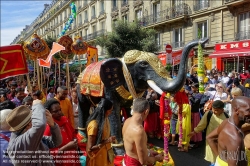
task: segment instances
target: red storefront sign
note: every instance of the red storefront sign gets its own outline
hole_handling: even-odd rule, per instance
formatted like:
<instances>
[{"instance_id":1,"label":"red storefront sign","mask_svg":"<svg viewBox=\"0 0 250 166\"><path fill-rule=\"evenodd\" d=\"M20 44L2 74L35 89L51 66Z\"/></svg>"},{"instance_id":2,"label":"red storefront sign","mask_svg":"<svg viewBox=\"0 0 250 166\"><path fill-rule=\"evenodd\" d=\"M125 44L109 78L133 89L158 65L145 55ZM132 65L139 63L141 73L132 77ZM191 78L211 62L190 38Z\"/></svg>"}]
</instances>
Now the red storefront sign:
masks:
<instances>
[{"instance_id":1,"label":"red storefront sign","mask_svg":"<svg viewBox=\"0 0 250 166\"><path fill-rule=\"evenodd\" d=\"M174 51L170 54L172 54L173 63L171 64L176 65L177 65L179 64L181 59L182 53L183 50L178 50ZM167 59L166 61L167 56L166 53L160 53L158 56L158 57L161 61L164 66L166 65L166 63ZM190 58L194 56L194 50L192 49L189 54L189 58Z\"/></svg>"},{"instance_id":2,"label":"red storefront sign","mask_svg":"<svg viewBox=\"0 0 250 166\"><path fill-rule=\"evenodd\" d=\"M231 42L225 43L215 44L215 51L211 54L208 56L212 58L223 57L246 56L250 56L250 40L246 40L244 41Z\"/></svg>"}]
</instances>

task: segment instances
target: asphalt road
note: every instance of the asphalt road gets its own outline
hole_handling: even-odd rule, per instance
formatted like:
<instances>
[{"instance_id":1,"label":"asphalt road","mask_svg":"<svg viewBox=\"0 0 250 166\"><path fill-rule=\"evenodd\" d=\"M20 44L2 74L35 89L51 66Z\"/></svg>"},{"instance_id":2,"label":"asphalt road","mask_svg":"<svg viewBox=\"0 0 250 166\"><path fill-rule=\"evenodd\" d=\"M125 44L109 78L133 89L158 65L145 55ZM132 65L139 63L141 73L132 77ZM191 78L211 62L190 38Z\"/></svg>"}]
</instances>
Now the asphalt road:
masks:
<instances>
[{"instance_id":1,"label":"asphalt road","mask_svg":"<svg viewBox=\"0 0 250 166\"><path fill-rule=\"evenodd\" d=\"M204 161L205 151L205 142L201 142L200 146L196 148L192 149L187 152L179 152L177 146L169 146L169 151L175 163L175 166L208 166L211 164L205 160ZM163 148L163 140L159 140L155 138L154 139L150 139L149 137L148 142Z\"/></svg>"}]
</instances>

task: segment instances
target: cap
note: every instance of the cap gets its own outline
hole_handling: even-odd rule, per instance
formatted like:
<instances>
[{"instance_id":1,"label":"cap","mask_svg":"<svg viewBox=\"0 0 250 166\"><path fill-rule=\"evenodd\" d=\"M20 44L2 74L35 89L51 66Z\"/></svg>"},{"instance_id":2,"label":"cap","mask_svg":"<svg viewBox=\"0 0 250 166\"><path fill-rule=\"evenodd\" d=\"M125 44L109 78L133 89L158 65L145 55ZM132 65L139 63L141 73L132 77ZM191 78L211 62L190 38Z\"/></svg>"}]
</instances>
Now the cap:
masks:
<instances>
[{"instance_id":1,"label":"cap","mask_svg":"<svg viewBox=\"0 0 250 166\"><path fill-rule=\"evenodd\" d=\"M217 100L213 102L212 107L216 109L219 108L219 109L223 109L224 108L224 104L221 100Z\"/></svg>"},{"instance_id":2,"label":"cap","mask_svg":"<svg viewBox=\"0 0 250 166\"><path fill-rule=\"evenodd\" d=\"M248 84L247 82L245 85L245 88L249 88L250 86L249 82Z\"/></svg>"}]
</instances>

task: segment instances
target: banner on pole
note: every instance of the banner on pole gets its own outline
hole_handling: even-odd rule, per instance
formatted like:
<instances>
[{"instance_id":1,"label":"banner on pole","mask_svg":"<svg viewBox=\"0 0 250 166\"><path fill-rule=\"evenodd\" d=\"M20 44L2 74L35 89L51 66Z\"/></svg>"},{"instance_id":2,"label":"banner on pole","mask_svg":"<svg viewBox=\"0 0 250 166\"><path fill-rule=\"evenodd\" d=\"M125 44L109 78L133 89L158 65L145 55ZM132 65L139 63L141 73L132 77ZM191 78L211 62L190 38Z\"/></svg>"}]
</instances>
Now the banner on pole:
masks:
<instances>
[{"instance_id":1,"label":"banner on pole","mask_svg":"<svg viewBox=\"0 0 250 166\"><path fill-rule=\"evenodd\" d=\"M62 50L66 50L64 49L66 48L61 45L55 42L53 42L53 45L51 50L46 60L40 59L38 59L39 65L40 66L50 68L51 64L51 62L53 55Z\"/></svg>"},{"instance_id":2,"label":"banner on pole","mask_svg":"<svg viewBox=\"0 0 250 166\"><path fill-rule=\"evenodd\" d=\"M21 45L11 45L9 46L4 46L0 47L0 80L3 79L10 77L26 74L28 73L28 69L27 65L26 60L23 49Z\"/></svg>"}]
</instances>

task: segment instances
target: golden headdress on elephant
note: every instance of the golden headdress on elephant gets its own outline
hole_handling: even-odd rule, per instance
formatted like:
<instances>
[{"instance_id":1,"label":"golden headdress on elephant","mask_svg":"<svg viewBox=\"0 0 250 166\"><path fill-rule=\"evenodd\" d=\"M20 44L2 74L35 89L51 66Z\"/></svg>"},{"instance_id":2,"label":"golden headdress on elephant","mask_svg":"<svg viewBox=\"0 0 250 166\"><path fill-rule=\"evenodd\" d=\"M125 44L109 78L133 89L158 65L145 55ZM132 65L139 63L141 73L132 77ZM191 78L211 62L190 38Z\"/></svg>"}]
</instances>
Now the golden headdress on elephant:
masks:
<instances>
[{"instance_id":1,"label":"golden headdress on elephant","mask_svg":"<svg viewBox=\"0 0 250 166\"><path fill-rule=\"evenodd\" d=\"M158 75L166 79L170 79L166 69L165 69L161 63L161 62L157 56L153 53L146 52L142 51L134 50L129 50L131 51L127 51L124 56L124 62L127 64L131 64L136 62L140 60L144 60L147 61L156 72Z\"/></svg>"}]
</instances>

